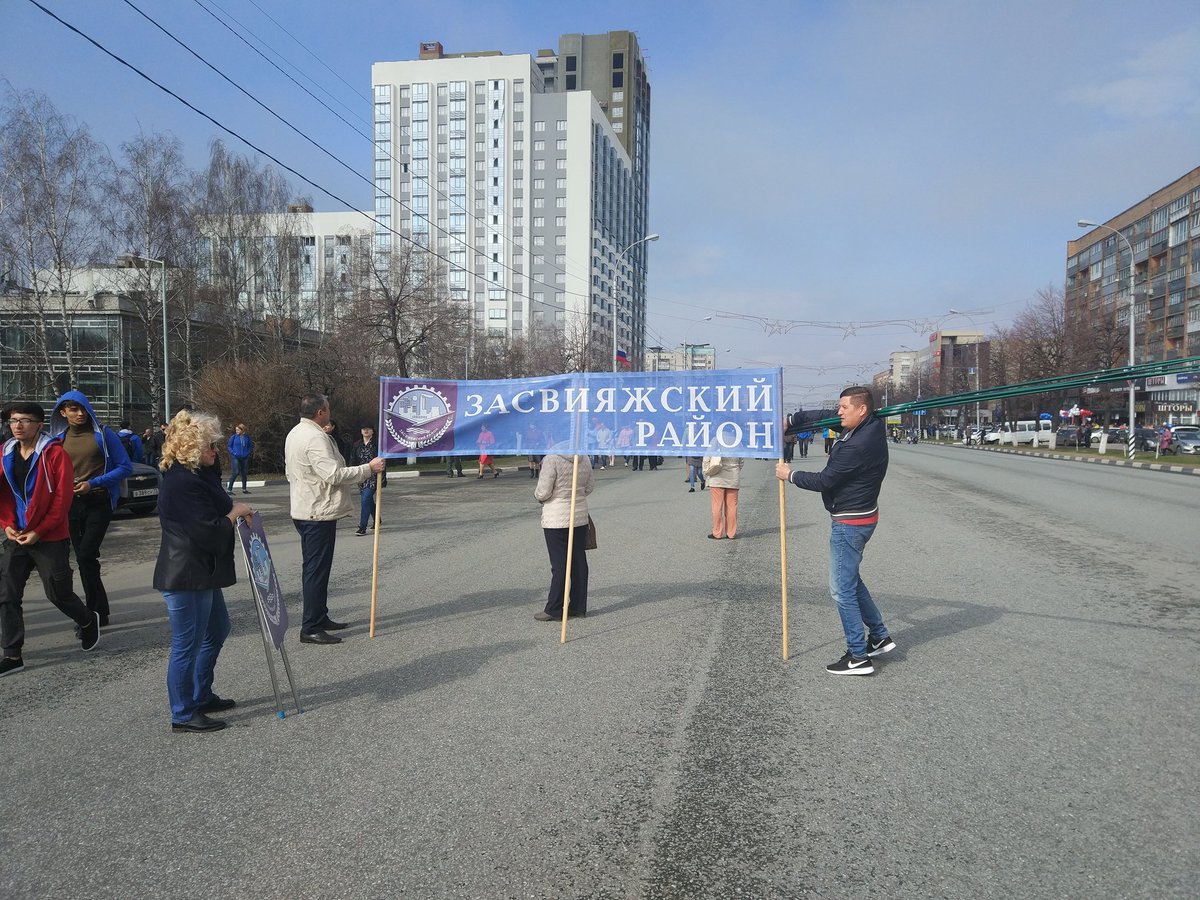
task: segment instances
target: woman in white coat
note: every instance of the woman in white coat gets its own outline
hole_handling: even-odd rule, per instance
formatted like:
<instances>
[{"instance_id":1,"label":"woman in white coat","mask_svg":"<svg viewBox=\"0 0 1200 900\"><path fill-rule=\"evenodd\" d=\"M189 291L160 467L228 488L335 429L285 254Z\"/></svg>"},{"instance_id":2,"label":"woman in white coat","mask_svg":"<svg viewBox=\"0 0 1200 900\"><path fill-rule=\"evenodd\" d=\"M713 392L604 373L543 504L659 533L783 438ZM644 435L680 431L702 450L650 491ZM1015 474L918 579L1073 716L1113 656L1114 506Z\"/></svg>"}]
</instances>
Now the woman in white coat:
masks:
<instances>
[{"instance_id":1,"label":"woman in white coat","mask_svg":"<svg viewBox=\"0 0 1200 900\"><path fill-rule=\"evenodd\" d=\"M712 528L708 538L713 539L736 539L738 495L740 484L740 473L744 460L739 457L707 457L703 458L703 469L707 475L707 485L711 496L712 518Z\"/></svg>"},{"instance_id":2,"label":"woman in white coat","mask_svg":"<svg viewBox=\"0 0 1200 900\"><path fill-rule=\"evenodd\" d=\"M588 512L587 497L595 487L592 469L588 456L580 456L574 516L572 521L571 512L572 458L551 453L543 458L534 497L542 504L541 521L550 560L552 577L547 601L543 611L535 614L534 618L539 621L561 621L566 580L567 547L570 530L574 530L568 617L585 617L587 606L588 566L586 555Z\"/></svg>"}]
</instances>

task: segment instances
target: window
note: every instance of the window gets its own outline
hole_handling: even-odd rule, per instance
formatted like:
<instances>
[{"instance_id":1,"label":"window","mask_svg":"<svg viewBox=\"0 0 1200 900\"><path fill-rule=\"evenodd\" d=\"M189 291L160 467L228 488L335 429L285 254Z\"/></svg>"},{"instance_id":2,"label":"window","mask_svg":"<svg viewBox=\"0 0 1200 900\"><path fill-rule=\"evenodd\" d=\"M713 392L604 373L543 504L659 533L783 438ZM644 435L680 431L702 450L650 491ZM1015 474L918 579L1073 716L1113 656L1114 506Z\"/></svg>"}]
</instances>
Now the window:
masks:
<instances>
[{"instance_id":1,"label":"window","mask_svg":"<svg viewBox=\"0 0 1200 900\"><path fill-rule=\"evenodd\" d=\"M556 216L555 221L556 227L565 227L566 223L566 216Z\"/></svg>"},{"instance_id":2,"label":"window","mask_svg":"<svg viewBox=\"0 0 1200 900\"><path fill-rule=\"evenodd\" d=\"M540 190L544 189L545 184L544 179L540 178L535 178L532 182L533 190Z\"/></svg>"},{"instance_id":3,"label":"window","mask_svg":"<svg viewBox=\"0 0 1200 900\"><path fill-rule=\"evenodd\" d=\"M535 140L533 143L533 149L535 152L540 151L544 151L545 147L545 140Z\"/></svg>"},{"instance_id":4,"label":"window","mask_svg":"<svg viewBox=\"0 0 1200 900\"><path fill-rule=\"evenodd\" d=\"M614 133L623 133L623 122L617 122L612 125Z\"/></svg>"},{"instance_id":5,"label":"window","mask_svg":"<svg viewBox=\"0 0 1200 900\"><path fill-rule=\"evenodd\" d=\"M545 128L545 121L534 121L533 126L533 132L544 132Z\"/></svg>"},{"instance_id":6,"label":"window","mask_svg":"<svg viewBox=\"0 0 1200 900\"><path fill-rule=\"evenodd\" d=\"M556 179L556 188L561 190L566 188L566 178L560 177Z\"/></svg>"},{"instance_id":7,"label":"window","mask_svg":"<svg viewBox=\"0 0 1200 900\"><path fill-rule=\"evenodd\" d=\"M545 203L545 199L541 197L535 197L532 204L534 209L539 209L543 208Z\"/></svg>"},{"instance_id":8,"label":"window","mask_svg":"<svg viewBox=\"0 0 1200 900\"><path fill-rule=\"evenodd\" d=\"M513 145L513 151L519 152L523 150L523 140L514 140Z\"/></svg>"},{"instance_id":9,"label":"window","mask_svg":"<svg viewBox=\"0 0 1200 900\"><path fill-rule=\"evenodd\" d=\"M555 199L555 203L557 208L566 208L566 197L560 196Z\"/></svg>"},{"instance_id":10,"label":"window","mask_svg":"<svg viewBox=\"0 0 1200 900\"><path fill-rule=\"evenodd\" d=\"M558 131L565 131L567 127L567 123L566 120L557 120L556 127Z\"/></svg>"},{"instance_id":11,"label":"window","mask_svg":"<svg viewBox=\"0 0 1200 900\"><path fill-rule=\"evenodd\" d=\"M612 117L617 118L623 117L623 106L617 106L612 108Z\"/></svg>"},{"instance_id":12,"label":"window","mask_svg":"<svg viewBox=\"0 0 1200 900\"><path fill-rule=\"evenodd\" d=\"M612 88L619 88L623 87L623 71L614 71L612 74Z\"/></svg>"},{"instance_id":13,"label":"window","mask_svg":"<svg viewBox=\"0 0 1200 900\"><path fill-rule=\"evenodd\" d=\"M566 139L558 139L556 142L556 150L565 150L567 145Z\"/></svg>"},{"instance_id":14,"label":"window","mask_svg":"<svg viewBox=\"0 0 1200 900\"><path fill-rule=\"evenodd\" d=\"M535 159L533 162L533 169L536 171L543 171L545 168L545 160L541 159Z\"/></svg>"},{"instance_id":15,"label":"window","mask_svg":"<svg viewBox=\"0 0 1200 900\"><path fill-rule=\"evenodd\" d=\"M565 57L565 72L577 72L577 57L573 55L569 55Z\"/></svg>"},{"instance_id":16,"label":"window","mask_svg":"<svg viewBox=\"0 0 1200 900\"><path fill-rule=\"evenodd\" d=\"M537 228L544 227L545 221L544 217L540 216L534 216L533 219L533 227Z\"/></svg>"},{"instance_id":17,"label":"window","mask_svg":"<svg viewBox=\"0 0 1200 900\"><path fill-rule=\"evenodd\" d=\"M502 320L507 318L507 311L503 308L490 308L488 311L488 318L492 320Z\"/></svg>"},{"instance_id":18,"label":"window","mask_svg":"<svg viewBox=\"0 0 1200 900\"><path fill-rule=\"evenodd\" d=\"M567 162L565 158L558 158L556 161L556 168L561 171L562 170L566 170L567 166Z\"/></svg>"},{"instance_id":19,"label":"window","mask_svg":"<svg viewBox=\"0 0 1200 900\"><path fill-rule=\"evenodd\" d=\"M566 76L565 82L566 82L565 86L567 90L577 90L577 76L574 74L570 74Z\"/></svg>"},{"instance_id":20,"label":"window","mask_svg":"<svg viewBox=\"0 0 1200 900\"><path fill-rule=\"evenodd\" d=\"M623 90L616 90L612 92L612 102L619 102L623 101Z\"/></svg>"}]
</instances>

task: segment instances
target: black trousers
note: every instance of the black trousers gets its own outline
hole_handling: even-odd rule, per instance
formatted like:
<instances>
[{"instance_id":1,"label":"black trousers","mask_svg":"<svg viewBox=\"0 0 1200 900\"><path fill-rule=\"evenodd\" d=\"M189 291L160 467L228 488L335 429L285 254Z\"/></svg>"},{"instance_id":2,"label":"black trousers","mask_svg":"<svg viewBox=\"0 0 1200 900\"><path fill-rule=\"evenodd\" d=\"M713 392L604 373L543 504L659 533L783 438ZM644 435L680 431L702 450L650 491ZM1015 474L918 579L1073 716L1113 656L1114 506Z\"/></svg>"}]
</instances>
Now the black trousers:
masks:
<instances>
[{"instance_id":1,"label":"black trousers","mask_svg":"<svg viewBox=\"0 0 1200 900\"><path fill-rule=\"evenodd\" d=\"M561 616L565 589L568 538L569 528L543 528L550 561L552 577L545 612L556 617ZM586 555L587 524L574 527L574 538L570 594L568 609L569 614L585 613L587 608L588 566Z\"/></svg>"},{"instance_id":2,"label":"black trousers","mask_svg":"<svg viewBox=\"0 0 1200 900\"><path fill-rule=\"evenodd\" d=\"M93 617L73 590L71 569L69 563L69 542L65 539L57 541L40 541L31 545L19 545L9 541L8 548L0 558L0 641L5 656L20 658L24 640L24 629L22 608L23 594L30 574L36 567L48 599L66 616L80 625L87 625Z\"/></svg>"},{"instance_id":3,"label":"black trousers","mask_svg":"<svg viewBox=\"0 0 1200 900\"><path fill-rule=\"evenodd\" d=\"M87 609L97 612L105 619L109 614L109 601L101 576L100 549L113 516L113 509L107 491L93 491L75 498L69 510L69 529Z\"/></svg>"},{"instance_id":4,"label":"black trousers","mask_svg":"<svg viewBox=\"0 0 1200 900\"><path fill-rule=\"evenodd\" d=\"M328 587L335 546L337 521L310 521L292 520L301 538L302 561L303 618L301 632L307 634L323 630L323 624L328 616Z\"/></svg>"}]
</instances>

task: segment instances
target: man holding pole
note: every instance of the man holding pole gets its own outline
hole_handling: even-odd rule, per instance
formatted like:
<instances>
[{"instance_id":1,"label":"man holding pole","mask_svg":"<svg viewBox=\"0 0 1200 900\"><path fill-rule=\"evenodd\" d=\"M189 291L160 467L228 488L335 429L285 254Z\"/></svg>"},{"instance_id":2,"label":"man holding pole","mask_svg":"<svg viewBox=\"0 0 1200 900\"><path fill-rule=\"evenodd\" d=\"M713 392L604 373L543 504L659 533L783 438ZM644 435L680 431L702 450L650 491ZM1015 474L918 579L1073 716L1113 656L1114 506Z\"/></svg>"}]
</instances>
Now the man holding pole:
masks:
<instances>
[{"instance_id":1,"label":"man holding pole","mask_svg":"<svg viewBox=\"0 0 1200 900\"><path fill-rule=\"evenodd\" d=\"M349 486L384 471L386 460L377 456L365 464L348 467L330 435L322 429L332 420L328 398L321 394L307 394L301 399L299 423L289 432L285 442L286 475L289 482L291 515L301 539L303 566L303 619L300 638L301 643L338 644L342 639L327 632L346 628L346 624L333 621L328 616L328 586L335 545L337 520L350 515L354 508Z\"/></svg>"},{"instance_id":2,"label":"man holding pole","mask_svg":"<svg viewBox=\"0 0 1200 900\"><path fill-rule=\"evenodd\" d=\"M880 613L859 573L864 551L879 521L878 498L889 462L884 421L873 415L873 395L867 387L847 387L840 395L838 411L843 431L830 448L827 464L821 472L794 471L782 460L776 466L777 477L801 488L821 493L824 505L832 517L830 548L830 593L837 606L847 643L847 651L841 658L825 667L829 673L839 675L873 675L873 659L896 648Z\"/></svg>"}]
</instances>

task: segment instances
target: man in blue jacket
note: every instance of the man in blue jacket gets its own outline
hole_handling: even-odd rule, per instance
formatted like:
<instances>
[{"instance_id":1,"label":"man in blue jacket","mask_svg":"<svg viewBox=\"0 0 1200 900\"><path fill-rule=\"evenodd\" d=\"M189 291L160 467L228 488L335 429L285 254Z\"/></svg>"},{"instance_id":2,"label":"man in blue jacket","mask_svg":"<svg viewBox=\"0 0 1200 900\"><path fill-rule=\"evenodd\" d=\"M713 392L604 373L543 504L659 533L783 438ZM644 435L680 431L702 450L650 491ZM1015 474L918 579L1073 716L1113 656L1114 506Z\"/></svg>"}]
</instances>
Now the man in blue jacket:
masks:
<instances>
[{"instance_id":1,"label":"man in blue jacket","mask_svg":"<svg viewBox=\"0 0 1200 900\"><path fill-rule=\"evenodd\" d=\"M50 434L61 442L71 460L74 471L74 499L69 512L69 528L87 608L99 614L101 626L107 626L109 617L109 602L100 574L100 549L119 498L121 482L132 474L132 464L117 433L99 422L86 396L73 389L62 395L50 418Z\"/></svg>"},{"instance_id":2,"label":"man in blue jacket","mask_svg":"<svg viewBox=\"0 0 1200 900\"><path fill-rule=\"evenodd\" d=\"M880 613L859 573L863 554L879 520L878 498L888 464L887 440L883 420L873 415L874 403L870 388L850 387L841 392L837 411L843 430L830 447L828 462L821 472L794 471L784 462L777 463L776 476L806 490L819 491L832 519L830 546L830 593L837 606L847 642L847 652L825 669L833 675L873 675L873 659L896 648Z\"/></svg>"}]
</instances>

